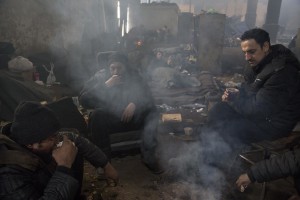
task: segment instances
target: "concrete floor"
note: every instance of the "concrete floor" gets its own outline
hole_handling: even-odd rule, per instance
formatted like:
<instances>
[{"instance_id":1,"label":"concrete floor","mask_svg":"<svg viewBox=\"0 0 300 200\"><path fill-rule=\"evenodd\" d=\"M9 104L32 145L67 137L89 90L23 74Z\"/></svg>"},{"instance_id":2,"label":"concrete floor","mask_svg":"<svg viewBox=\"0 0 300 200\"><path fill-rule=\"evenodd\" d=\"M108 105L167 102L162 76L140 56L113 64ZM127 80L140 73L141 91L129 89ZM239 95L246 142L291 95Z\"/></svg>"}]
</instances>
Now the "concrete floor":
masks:
<instances>
[{"instance_id":1,"label":"concrete floor","mask_svg":"<svg viewBox=\"0 0 300 200\"><path fill-rule=\"evenodd\" d=\"M112 163L116 168L120 175L120 182L118 186L114 187L107 187L105 181L98 181L96 171L90 164L86 163L85 170L85 178L83 188L83 192L91 199L96 200L100 199L100 193L104 200L201 200L258 200L262 199L267 200L285 200L296 193L292 178L281 179L267 183L264 191L262 183L255 183L248 186L245 192L241 193L235 186L235 182L239 175L248 169L250 165L242 160L238 156L227 161L233 163L233 167L228 171L220 171L218 176L212 176L217 171L207 170L203 170L198 174L192 171L185 163L192 163L194 153L199 151L199 145L195 138L182 136L183 128L187 126L192 127L201 125L206 116L202 114L202 119L195 119L194 115L200 117L199 113L187 111L182 113L182 123L175 123L159 127L160 136L159 139L160 147L164 147L160 152L159 156L164 166L168 166L166 172L160 175L156 175L149 171L141 161L140 155L138 151L133 151L130 153L124 152L121 157L116 157L112 159ZM208 177L213 187L207 187L201 183L201 177ZM169 169L173 167L175 162L175 172ZM175 135L168 134L173 131ZM178 160L184 162L178 164ZM182 174L188 175L186 178ZM239 162L238 166L235 162Z\"/></svg>"},{"instance_id":2,"label":"concrete floor","mask_svg":"<svg viewBox=\"0 0 300 200\"><path fill-rule=\"evenodd\" d=\"M100 193L104 200L259 200L262 194L262 184L257 183L249 185L247 189L242 193L235 188L234 179L230 182L226 183L221 190L210 190L209 189L186 180L181 180L176 177L168 177L164 174L156 175L147 169L142 163L140 159L140 154L130 155L121 158L113 158L112 163L120 173L120 182L118 186L114 187L107 187L105 181L98 180L95 170L90 164L86 163L85 166L85 176L83 190L89 200L100 200ZM293 186L293 182L291 178L287 178L267 183L266 187L265 200L284 200L289 198L293 194L297 194ZM217 182L221 180L216 180Z\"/></svg>"}]
</instances>

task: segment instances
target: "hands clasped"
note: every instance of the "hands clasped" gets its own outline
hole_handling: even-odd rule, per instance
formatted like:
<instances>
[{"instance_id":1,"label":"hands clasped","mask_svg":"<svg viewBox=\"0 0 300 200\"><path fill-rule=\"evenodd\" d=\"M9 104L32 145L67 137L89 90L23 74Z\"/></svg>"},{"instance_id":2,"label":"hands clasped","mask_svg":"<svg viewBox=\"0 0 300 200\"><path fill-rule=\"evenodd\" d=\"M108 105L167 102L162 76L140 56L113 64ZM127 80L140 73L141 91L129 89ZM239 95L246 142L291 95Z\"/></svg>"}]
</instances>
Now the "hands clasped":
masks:
<instances>
[{"instance_id":1,"label":"hands clasped","mask_svg":"<svg viewBox=\"0 0 300 200\"><path fill-rule=\"evenodd\" d=\"M239 94L239 90L235 88L227 88L224 92L222 96L222 101L225 102L234 101L237 97L238 99Z\"/></svg>"},{"instance_id":2,"label":"hands clasped","mask_svg":"<svg viewBox=\"0 0 300 200\"><path fill-rule=\"evenodd\" d=\"M122 77L118 75L112 75L105 83L107 87L111 87L117 85L119 85L123 83Z\"/></svg>"},{"instance_id":3,"label":"hands clasped","mask_svg":"<svg viewBox=\"0 0 300 200\"><path fill-rule=\"evenodd\" d=\"M52 151L52 155L58 166L64 166L70 168L71 168L72 165L76 157L78 150L74 143L70 140L64 134L63 138L63 142L61 146L62 147L57 148Z\"/></svg>"}]
</instances>

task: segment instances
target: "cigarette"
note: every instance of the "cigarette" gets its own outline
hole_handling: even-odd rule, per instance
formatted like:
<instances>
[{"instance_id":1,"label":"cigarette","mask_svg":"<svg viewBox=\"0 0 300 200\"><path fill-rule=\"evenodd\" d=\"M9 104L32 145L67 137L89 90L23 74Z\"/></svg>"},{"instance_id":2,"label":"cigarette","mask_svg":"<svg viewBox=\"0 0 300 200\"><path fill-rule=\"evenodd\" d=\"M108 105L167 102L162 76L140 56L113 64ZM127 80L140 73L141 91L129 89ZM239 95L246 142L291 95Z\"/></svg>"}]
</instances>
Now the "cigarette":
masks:
<instances>
[{"instance_id":1,"label":"cigarette","mask_svg":"<svg viewBox=\"0 0 300 200\"><path fill-rule=\"evenodd\" d=\"M244 192L247 187L247 185L241 185L240 188L240 192Z\"/></svg>"},{"instance_id":2,"label":"cigarette","mask_svg":"<svg viewBox=\"0 0 300 200\"><path fill-rule=\"evenodd\" d=\"M58 143L57 142L56 147L61 147L63 143L63 141L62 141Z\"/></svg>"},{"instance_id":3,"label":"cigarette","mask_svg":"<svg viewBox=\"0 0 300 200\"><path fill-rule=\"evenodd\" d=\"M63 141L62 141L56 144L57 149L58 148L62 146L63 145ZM72 145L75 146L75 144L76 143L72 142Z\"/></svg>"}]
</instances>

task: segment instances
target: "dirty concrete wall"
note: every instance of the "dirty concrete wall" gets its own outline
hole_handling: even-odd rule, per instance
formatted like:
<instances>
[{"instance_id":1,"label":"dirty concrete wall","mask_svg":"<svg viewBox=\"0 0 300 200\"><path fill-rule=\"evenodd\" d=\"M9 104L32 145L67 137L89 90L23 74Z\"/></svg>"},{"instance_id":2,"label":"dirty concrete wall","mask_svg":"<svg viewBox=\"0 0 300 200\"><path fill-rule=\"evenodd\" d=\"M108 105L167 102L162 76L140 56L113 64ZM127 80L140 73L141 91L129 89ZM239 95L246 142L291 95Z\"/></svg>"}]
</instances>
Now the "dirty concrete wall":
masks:
<instances>
[{"instance_id":1,"label":"dirty concrete wall","mask_svg":"<svg viewBox=\"0 0 300 200\"><path fill-rule=\"evenodd\" d=\"M139 20L141 15L140 8L140 1L138 0L127 0L128 2L129 9L128 18L129 18L128 25L127 29L128 31L135 26L141 22Z\"/></svg>"},{"instance_id":2,"label":"dirty concrete wall","mask_svg":"<svg viewBox=\"0 0 300 200\"><path fill-rule=\"evenodd\" d=\"M198 33L197 39L198 53L198 59L200 63L201 70L209 71L216 74L221 73L221 59L223 46L224 36L225 22L226 18L225 14L201 14L197 16L198 24L196 28Z\"/></svg>"},{"instance_id":3,"label":"dirty concrete wall","mask_svg":"<svg viewBox=\"0 0 300 200\"><path fill-rule=\"evenodd\" d=\"M56 51L58 49L69 49L72 45L80 43L84 34L88 37L95 37L100 34L103 24L101 13L102 0L87 0L83 1L77 0L28 0L24 1L16 0L2 0L0 3L0 41L8 41L13 43L17 50L16 54L21 54L26 55L30 52Z\"/></svg>"},{"instance_id":4,"label":"dirty concrete wall","mask_svg":"<svg viewBox=\"0 0 300 200\"><path fill-rule=\"evenodd\" d=\"M59 82L70 83L76 88L93 73L96 67L96 60L95 55L97 51L105 49L107 45L108 38L102 39L105 31L115 31L116 22L116 0L41 0L0 0L0 41L12 42L16 50L15 54L25 56L31 59L39 69L40 66L42 75L47 75L43 69L42 64L48 64L54 61L56 75ZM108 21L104 24L104 19ZM40 76L45 79L45 76Z\"/></svg>"},{"instance_id":5,"label":"dirty concrete wall","mask_svg":"<svg viewBox=\"0 0 300 200\"><path fill-rule=\"evenodd\" d=\"M298 28L297 37L296 43L296 47L295 47L294 51L299 60L300 60L300 28Z\"/></svg>"},{"instance_id":6,"label":"dirty concrete wall","mask_svg":"<svg viewBox=\"0 0 300 200\"><path fill-rule=\"evenodd\" d=\"M300 28L298 28L297 37L296 44L296 48L300 48Z\"/></svg>"},{"instance_id":7,"label":"dirty concrete wall","mask_svg":"<svg viewBox=\"0 0 300 200\"><path fill-rule=\"evenodd\" d=\"M43 5L42 1L35 2L34 0L23 1L11 0L7 0L5 1L1 1L0 12L0 40L3 41L12 42L16 48L18 54L25 54L29 51L37 51L37 49L44 49L47 43L51 43L59 27L55 25L55 16L51 16L52 9L46 9L46 5Z\"/></svg>"},{"instance_id":8,"label":"dirty concrete wall","mask_svg":"<svg viewBox=\"0 0 300 200\"><path fill-rule=\"evenodd\" d=\"M151 4L141 4L140 7L140 13L141 13L138 20L134 20L136 24L132 25L135 26L144 25L145 28L150 30L154 30L162 28L165 24L168 27L173 35L177 35L178 29L178 19L179 9L177 5L178 4L158 3L153 3Z\"/></svg>"}]
</instances>

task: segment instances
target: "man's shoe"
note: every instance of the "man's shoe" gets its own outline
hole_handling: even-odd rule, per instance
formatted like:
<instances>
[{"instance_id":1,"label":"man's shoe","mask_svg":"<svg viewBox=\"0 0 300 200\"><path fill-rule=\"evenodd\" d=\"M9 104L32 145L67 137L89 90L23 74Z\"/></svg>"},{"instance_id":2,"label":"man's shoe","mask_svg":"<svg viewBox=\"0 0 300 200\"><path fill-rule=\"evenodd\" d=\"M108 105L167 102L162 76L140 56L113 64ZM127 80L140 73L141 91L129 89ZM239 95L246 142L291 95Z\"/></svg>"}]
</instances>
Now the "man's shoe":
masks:
<instances>
[{"instance_id":1,"label":"man's shoe","mask_svg":"<svg viewBox=\"0 0 300 200\"><path fill-rule=\"evenodd\" d=\"M105 177L104 170L103 169L99 167L96 171L97 173L97 179L100 180L107 180L106 175Z\"/></svg>"},{"instance_id":2,"label":"man's shoe","mask_svg":"<svg viewBox=\"0 0 300 200\"><path fill-rule=\"evenodd\" d=\"M157 174L161 174L165 171L160 165L156 163L157 164L150 164L144 163L147 168L151 171L153 172L151 173Z\"/></svg>"}]
</instances>

